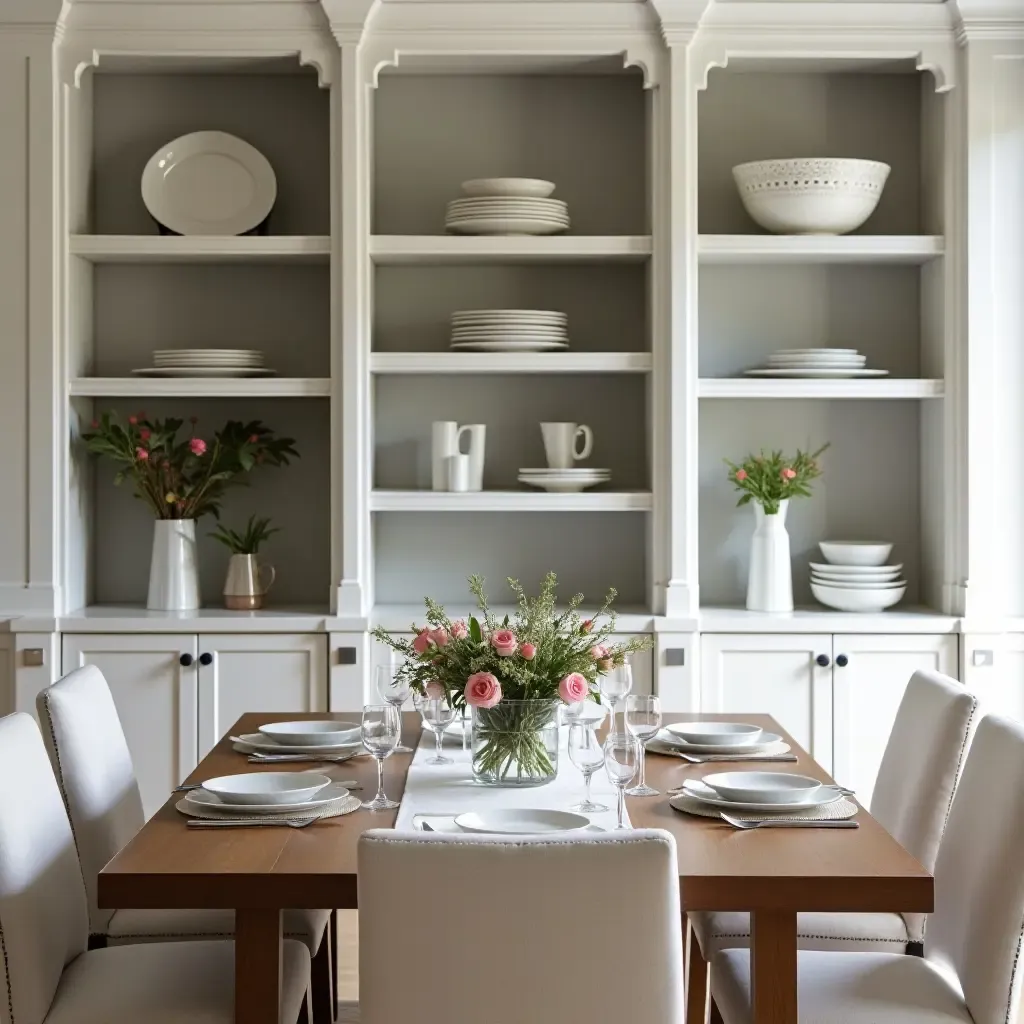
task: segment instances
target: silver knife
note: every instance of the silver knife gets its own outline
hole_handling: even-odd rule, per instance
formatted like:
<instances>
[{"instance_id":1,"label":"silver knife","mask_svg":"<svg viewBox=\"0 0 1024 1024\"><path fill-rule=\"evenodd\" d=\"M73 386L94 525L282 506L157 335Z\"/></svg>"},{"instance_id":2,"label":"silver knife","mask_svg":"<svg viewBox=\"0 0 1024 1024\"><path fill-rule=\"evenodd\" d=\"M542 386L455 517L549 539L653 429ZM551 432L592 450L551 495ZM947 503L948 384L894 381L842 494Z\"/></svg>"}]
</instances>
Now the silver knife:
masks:
<instances>
[{"instance_id":1,"label":"silver knife","mask_svg":"<svg viewBox=\"0 0 1024 1024\"><path fill-rule=\"evenodd\" d=\"M311 824L318 819L314 817L301 817L303 818L273 819L190 819L186 822L187 828L228 828L251 827L280 827L303 828Z\"/></svg>"},{"instance_id":2,"label":"silver knife","mask_svg":"<svg viewBox=\"0 0 1024 1024\"><path fill-rule=\"evenodd\" d=\"M799 760L797 756L788 754L757 756L709 755L692 755L681 753L678 756L691 763L732 762L795 762Z\"/></svg>"}]
</instances>

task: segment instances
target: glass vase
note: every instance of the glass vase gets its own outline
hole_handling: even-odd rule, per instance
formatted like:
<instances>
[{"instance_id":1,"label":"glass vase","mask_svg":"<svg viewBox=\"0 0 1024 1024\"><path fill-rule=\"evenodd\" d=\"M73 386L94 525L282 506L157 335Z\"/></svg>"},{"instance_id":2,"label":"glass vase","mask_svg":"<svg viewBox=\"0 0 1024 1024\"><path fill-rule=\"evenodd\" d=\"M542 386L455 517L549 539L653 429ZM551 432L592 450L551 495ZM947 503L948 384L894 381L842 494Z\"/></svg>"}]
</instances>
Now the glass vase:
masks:
<instances>
[{"instance_id":1,"label":"glass vase","mask_svg":"<svg viewBox=\"0 0 1024 1024\"><path fill-rule=\"evenodd\" d=\"M558 709L561 701L557 700L504 700L491 709L473 707L472 712L472 759L474 780L480 784L501 787L533 787L550 783L557 776L559 740L559 720Z\"/></svg>"}]
</instances>

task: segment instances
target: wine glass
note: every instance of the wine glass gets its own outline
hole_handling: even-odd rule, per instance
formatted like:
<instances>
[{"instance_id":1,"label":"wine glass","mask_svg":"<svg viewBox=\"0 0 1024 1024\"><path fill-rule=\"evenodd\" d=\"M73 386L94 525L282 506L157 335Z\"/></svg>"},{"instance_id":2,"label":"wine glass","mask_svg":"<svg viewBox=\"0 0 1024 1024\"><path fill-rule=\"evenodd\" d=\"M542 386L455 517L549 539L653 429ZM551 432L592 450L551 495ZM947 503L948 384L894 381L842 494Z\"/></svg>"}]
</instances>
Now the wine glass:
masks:
<instances>
[{"instance_id":1,"label":"wine glass","mask_svg":"<svg viewBox=\"0 0 1024 1024\"><path fill-rule=\"evenodd\" d=\"M615 713L618 703L632 691L632 674L631 667L627 662L622 665L612 668L599 678L600 692L607 701L610 707L610 731L615 732Z\"/></svg>"},{"instance_id":2,"label":"wine glass","mask_svg":"<svg viewBox=\"0 0 1024 1024\"><path fill-rule=\"evenodd\" d=\"M661 724L661 709L659 696L631 694L626 697L625 712L625 722L628 732L638 739L639 747L639 777L637 785L627 789L628 795L642 797L659 795L659 791L647 785L645 779L646 741L657 733Z\"/></svg>"},{"instance_id":3,"label":"wine glass","mask_svg":"<svg viewBox=\"0 0 1024 1024\"><path fill-rule=\"evenodd\" d=\"M588 814L606 811L610 809L605 805L591 801L591 778L603 765L605 756L602 746L597 737L593 721L577 720L570 725L568 740L568 752L571 763L582 772L585 782L585 799L569 809L573 811Z\"/></svg>"},{"instance_id":4,"label":"wine glass","mask_svg":"<svg viewBox=\"0 0 1024 1024\"><path fill-rule=\"evenodd\" d=\"M384 760L394 751L401 733L400 714L392 704L368 705L363 708L361 724L361 735L363 746L376 759L378 772L378 787L376 795L371 801L363 802L361 806L366 809L373 810L393 809L399 806L398 802L388 799L384 791L383 772Z\"/></svg>"},{"instance_id":5,"label":"wine glass","mask_svg":"<svg viewBox=\"0 0 1024 1024\"><path fill-rule=\"evenodd\" d=\"M607 776L617 790L617 821L616 830L626 829L624 822L625 803L624 796L626 787L636 774L639 760L639 743L631 733L611 731L604 742L604 763Z\"/></svg>"},{"instance_id":6,"label":"wine glass","mask_svg":"<svg viewBox=\"0 0 1024 1024\"><path fill-rule=\"evenodd\" d=\"M454 763L452 759L442 755L442 745L444 733L455 719L456 710L449 702L447 698L423 698L419 703L422 717L425 724L434 733L436 742L436 751L435 756L427 760L425 764L434 765L446 765Z\"/></svg>"},{"instance_id":7,"label":"wine glass","mask_svg":"<svg viewBox=\"0 0 1024 1024\"><path fill-rule=\"evenodd\" d=\"M401 708L408 699L412 691L411 683L407 675L399 669L392 665L378 665L375 669L375 680L377 692L382 700L395 707L401 724ZM400 734L398 743L393 752L398 753L412 753L412 748L402 744Z\"/></svg>"}]
</instances>

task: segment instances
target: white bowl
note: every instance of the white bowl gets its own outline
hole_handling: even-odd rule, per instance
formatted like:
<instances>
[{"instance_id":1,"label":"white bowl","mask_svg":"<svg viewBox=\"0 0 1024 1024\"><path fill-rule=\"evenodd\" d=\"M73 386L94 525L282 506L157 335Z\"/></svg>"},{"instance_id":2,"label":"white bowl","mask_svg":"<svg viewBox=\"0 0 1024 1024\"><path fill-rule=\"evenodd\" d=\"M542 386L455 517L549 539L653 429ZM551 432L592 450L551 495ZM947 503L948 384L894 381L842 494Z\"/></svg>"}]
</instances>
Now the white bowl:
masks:
<instances>
[{"instance_id":1,"label":"white bowl","mask_svg":"<svg viewBox=\"0 0 1024 1024\"><path fill-rule=\"evenodd\" d=\"M304 772L253 772L209 779L201 784L204 790L231 804L279 804L283 805L308 801L333 781L328 776Z\"/></svg>"},{"instance_id":2,"label":"white bowl","mask_svg":"<svg viewBox=\"0 0 1024 1024\"><path fill-rule=\"evenodd\" d=\"M821 782L809 777L781 772L757 771L735 771L707 775L700 780L724 799L748 803L779 804L792 804L813 801L821 788Z\"/></svg>"},{"instance_id":3,"label":"white bowl","mask_svg":"<svg viewBox=\"0 0 1024 1024\"><path fill-rule=\"evenodd\" d=\"M753 219L762 227L771 232L789 234L842 234L855 230L867 220L877 205L890 170L888 164L868 160L829 158L802 158L758 161L735 166L732 170L743 204Z\"/></svg>"},{"instance_id":4,"label":"white bowl","mask_svg":"<svg viewBox=\"0 0 1024 1024\"><path fill-rule=\"evenodd\" d=\"M763 732L762 728L750 724L723 722L688 722L674 723L664 727L667 732L689 744L743 747L755 745L760 739Z\"/></svg>"},{"instance_id":5,"label":"white bowl","mask_svg":"<svg viewBox=\"0 0 1024 1024\"><path fill-rule=\"evenodd\" d=\"M486 811L459 814L454 820L456 825L464 832L510 835L540 834L576 831L590 827L590 819L582 815L560 810L542 809L494 809Z\"/></svg>"},{"instance_id":6,"label":"white bowl","mask_svg":"<svg viewBox=\"0 0 1024 1024\"><path fill-rule=\"evenodd\" d=\"M314 721L301 721L270 723L259 728L260 733L276 742L293 746L336 746L360 741L360 724L351 722L312 720Z\"/></svg>"},{"instance_id":7,"label":"white bowl","mask_svg":"<svg viewBox=\"0 0 1024 1024\"><path fill-rule=\"evenodd\" d=\"M884 566L892 551L893 544L867 541L823 541L818 544L827 562L842 566L862 566L879 567Z\"/></svg>"},{"instance_id":8,"label":"white bowl","mask_svg":"<svg viewBox=\"0 0 1024 1024\"><path fill-rule=\"evenodd\" d=\"M462 192L467 196L478 197L501 196L517 197L545 198L551 195L556 188L555 183L541 179L523 178L485 178L466 181L461 184Z\"/></svg>"},{"instance_id":9,"label":"white bowl","mask_svg":"<svg viewBox=\"0 0 1024 1024\"><path fill-rule=\"evenodd\" d=\"M905 594L906 585L884 590L860 590L851 588L827 586L812 582L811 587L812 594L823 605L842 611L862 613L879 612L898 603Z\"/></svg>"}]
</instances>

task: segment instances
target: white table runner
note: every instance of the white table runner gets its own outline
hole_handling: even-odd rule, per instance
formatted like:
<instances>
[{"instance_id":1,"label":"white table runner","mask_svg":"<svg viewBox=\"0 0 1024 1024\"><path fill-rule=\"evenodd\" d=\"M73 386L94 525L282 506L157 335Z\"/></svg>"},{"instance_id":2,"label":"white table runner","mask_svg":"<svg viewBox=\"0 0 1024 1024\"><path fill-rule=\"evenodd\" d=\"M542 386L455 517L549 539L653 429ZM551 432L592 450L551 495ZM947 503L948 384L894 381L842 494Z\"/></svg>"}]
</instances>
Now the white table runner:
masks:
<instances>
[{"instance_id":1,"label":"white table runner","mask_svg":"<svg viewBox=\"0 0 1024 1024\"><path fill-rule=\"evenodd\" d=\"M471 752L447 737L444 746L444 756L452 758L454 764L439 766L425 763L435 754L434 734L425 731L410 766L395 828L413 830L413 816L424 814L449 815L499 808L566 810L583 800L585 787L582 773L570 763L567 751L568 729L561 728L558 770L555 780L543 786L518 788L481 786L473 782L471 766ZM610 830L616 826L616 792L602 767L592 778L591 795L595 802L605 804L609 811L591 815L592 824Z\"/></svg>"}]
</instances>

